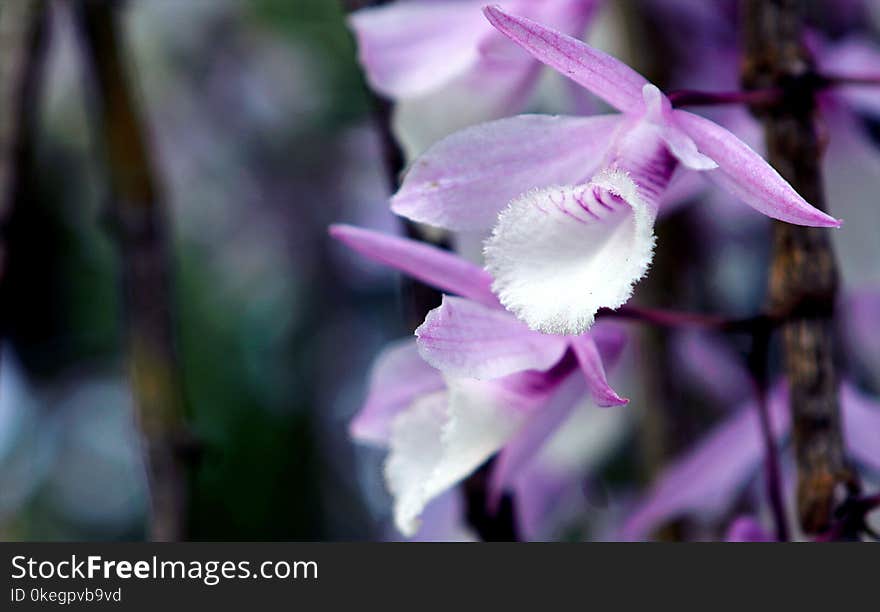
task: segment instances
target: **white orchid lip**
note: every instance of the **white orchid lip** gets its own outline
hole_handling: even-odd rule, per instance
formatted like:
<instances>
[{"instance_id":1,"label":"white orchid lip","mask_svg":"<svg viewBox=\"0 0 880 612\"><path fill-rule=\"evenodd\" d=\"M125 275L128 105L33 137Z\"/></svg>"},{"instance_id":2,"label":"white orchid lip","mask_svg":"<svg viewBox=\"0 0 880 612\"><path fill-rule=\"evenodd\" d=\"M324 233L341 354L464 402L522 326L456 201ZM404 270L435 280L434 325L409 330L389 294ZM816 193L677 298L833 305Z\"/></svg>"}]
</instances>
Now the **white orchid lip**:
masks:
<instances>
[{"instance_id":1,"label":"white orchid lip","mask_svg":"<svg viewBox=\"0 0 880 612\"><path fill-rule=\"evenodd\" d=\"M494 278L493 288L503 305L533 329L546 333L572 335L584 333L592 324L599 308L616 308L626 302L632 294L634 284L646 274L652 259L655 240L653 229L657 208L640 196L638 186L626 173L618 170L606 170L585 185L550 188L530 192L513 201L501 214L484 250L488 269Z\"/></svg>"}]
</instances>

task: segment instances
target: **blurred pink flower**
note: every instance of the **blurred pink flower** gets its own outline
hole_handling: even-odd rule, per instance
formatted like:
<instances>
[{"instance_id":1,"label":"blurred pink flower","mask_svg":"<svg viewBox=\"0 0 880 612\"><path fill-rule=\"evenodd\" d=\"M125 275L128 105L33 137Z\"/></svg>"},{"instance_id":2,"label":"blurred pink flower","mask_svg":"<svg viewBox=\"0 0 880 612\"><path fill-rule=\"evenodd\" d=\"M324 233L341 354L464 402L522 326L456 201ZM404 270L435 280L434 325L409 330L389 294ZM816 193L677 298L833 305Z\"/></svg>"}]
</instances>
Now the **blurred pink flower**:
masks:
<instances>
[{"instance_id":1,"label":"blurred pink flower","mask_svg":"<svg viewBox=\"0 0 880 612\"><path fill-rule=\"evenodd\" d=\"M372 89L397 103L394 120L397 135L411 155L419 153L436 140L460 128L522 111L538 83L541 65L508 42L483 19L481 12L482 0L399 0L377 7L364 8L352 14L349 23L356 36L360 60ZM600 0L508 0L505 4L508 8L555 26L572 35L581 36L596 11Z\"/></svg>"}]
</instances>

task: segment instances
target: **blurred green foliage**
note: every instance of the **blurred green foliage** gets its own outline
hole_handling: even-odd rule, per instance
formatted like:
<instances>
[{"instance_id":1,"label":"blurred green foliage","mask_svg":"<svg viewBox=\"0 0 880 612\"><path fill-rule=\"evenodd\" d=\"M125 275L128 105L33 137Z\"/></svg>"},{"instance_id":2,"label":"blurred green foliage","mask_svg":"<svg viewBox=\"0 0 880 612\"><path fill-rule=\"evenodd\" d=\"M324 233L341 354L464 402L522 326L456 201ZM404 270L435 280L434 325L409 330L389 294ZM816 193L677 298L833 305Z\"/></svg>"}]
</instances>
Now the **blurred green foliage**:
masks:
<instances>
[{"instance_id":1,"label":"blurred green foliage","mask_svg":"<svg viewBox=\"0 0 880 612\"><path fill-rule=\"evenodd\" d=\"M323 111L321 119L322 128L341 129L362 118L369 111L370 97L363 85L363 76L355 62L356 50L353 38L345 23L345 17L341 0L254 0L250 5L254 21L266 27L275 30L290 41L296 41L309 50L335 95L331 97Z\"/></svg>"}]
</instances>

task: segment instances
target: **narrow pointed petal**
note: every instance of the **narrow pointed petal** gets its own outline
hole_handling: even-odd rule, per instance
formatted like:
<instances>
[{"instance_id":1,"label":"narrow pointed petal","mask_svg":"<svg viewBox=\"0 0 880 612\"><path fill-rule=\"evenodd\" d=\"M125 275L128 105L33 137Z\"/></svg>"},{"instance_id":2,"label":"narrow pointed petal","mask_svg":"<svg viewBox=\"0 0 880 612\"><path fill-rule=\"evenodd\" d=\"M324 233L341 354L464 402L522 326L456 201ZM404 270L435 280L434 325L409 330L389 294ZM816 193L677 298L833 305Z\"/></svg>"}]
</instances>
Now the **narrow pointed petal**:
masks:
<instances>
[{"instance_id":1,"label":"narrow pointed petal","mask_svg":"<svg viewBox=\"0 0 880 612\"><path fill-rule=\"evenodd\" d=\"M484 230L492 227L500 211L514 198L531 189L579 182L589 177L599 164L613 132L620 122L619 116L613 115L582 118L535 115L524 115L474 126L452 135L436 144L413 163L391 205L394 212L415 221L454 230Z\"/></svg>"},{"instance_id":2,"label":"narrow pointed petal","mask_svg":"<svg viewBox=\"0 0 880 612\"><path fill-rule=\"evenodd\" d=\"M843 384L841 391L842 417L846 444L853 457L859 462L875 472L880 473L880 403L874 398L868 396L858 390L850 384Z\"/></svg>"},{"instance_id":3,"label":"narrow pointed petal","mask_svg":"<svg viewBox=\"0 0 880 612\"><path fill-rule=\"evenodd\" d=\"M350 16L349 23L357 39L359 58L371 87L382 94L393 98L412 97L438 88L475 65L480 57L479 46L494 33L480 16L478 2L462 2L455 0L436 0L432 2L393 2L383 6L360 9Z\"/></svg>"},{"instance_id":4,"label":"narrow pointed petal","mask_svg":"<svg viewBox=\"0 0 880 612\"><path fill-rule=\"evenodd\" d=\"M527 420L518 433L500 453L492 468L489 497L490 510L494 510L502 495L511 485L518 474L540 451L545 442L555 433L558 428L570 415L577 402L584 397L584 382L577 376L568 376L557 386L552 386L548 391L548 396Z\"/></svg>"},{"instance_id":5,"label":"narrow pointed petal","mask_svg":"<svg viewBox=\"0 0 880 612\"><path fill-rule=\"evenodd\" d=\"M491 278L488 273L477 266L447 251L413 240L388 235L352 226L336 224L330 227L330 235L367 258L387 265L436 288L463 296L489 306L497 306L498 302L491 290Z\"/></svg>"},{"instance_id":6,"label":"narrow pointed petal","mask_svg":"<svg viewBox=\"0 0 880 612\"><path fill-rule=\"evenodd\" d=\"M504 305L532 328L545 333L579 335L592 325L596 313L601 307L616 308L626 302L632 294L633 286L646 272L652 257L654 242L653 225L657 210L642 198L636 185L622 171L601 174L587 185L546 189L527 193L513 202L502 214L485 248L487 267L494 279L493 288Z\"/></svg>"},{"instance_id":7,"label":"narrow pointed petal","mask_svg":"<svg viewBox=\"0 0 880 612\"><path fill-rule=\"evenodd\" d=\"M393 423L389 457L386 463L385 473L389 489L394 497L395 524L404 535L410 536L418 530L421 514L427 503L466 477L506 444L516 433L527 418L529 406L523 404L523 398L507 391L503 384L460 379L449 381L449 392L425 397L397 417Z\"/></svg>"},{"instance_id":8,"label":"narrow pointed petal","mask_svg":"<svg viewBox=\"0 0 880 612\"><path fill-rule=\"evenodd\" d=\"M773 218L798 225L821 227L839 227L842 223L807 203L784 178L759 155L732 133L712 121L682 110L674 110L674 122L691 137L703 154L707 155L719 165L717 169L707 171L706 177L759 212Z\"/></svg>"},{"instance_id":9,"label":"narrow pointed petal","mask_svg":"<svg viewBox=\"0 0 880 612\"><path fill-rule=\"evenodd\" d=\"M559 361L567 349L568 343L564 337L541 334L532 330L502 309L489 308L469 300L444 296L441 306L429 312L424 322L416 331L419 351L426 362L450 376L484 379L500 378L519 371L549 369Z\"/></svg>"},{"instance_id":10,"label":"narrow pointed petal","mask_svg":"<svg viewBox=\"0 0 880 612\"><path fill-rule=\"evenodd\" d=\"M748 516L740 516L733 521L728 530L726 537L726 541L731 542L771 542L776 540L769 535L755 518Z\"/></svg>"},{"instance_id":11,"label":"narrow pointed petal","mask_svg":"<svg viewBox=\"0 0 880 612\"><path fill-rule=\"evenodd\" d=\"M607 380L605 369L597 344L591 334L585 334L571 339L571 345L580 366L581 371L585 379L591 396L599 407L609 407L626 405L630 400L621 397L612 389Z\"/></svg>"},{"instance_id":12,"label":"narrow pointed petal","mask_svg":"<svg viewBox=\"0 0 880 612\"><path fill-rule=\"evenodd\" d=\"M407 338L391 344L382 351L375 360L370 374L368 395L365 404L353 420L350 427L351 436L359 441L381 445L387 444L390 434L390 426L396 416L406 409L418 398L444 389L445 383L441 373L423 360L420 356L414 338Z\"/></svg>"},{"instance_id":13,"label":"narrow pointed petal","mask_svg":"<svg viewBox=\"0 0 880 612\"><path fill-rule=\"evenodd\" d=\"M751 401L713 430L690 452L674 462L663 472L644 502L640 504L623 526L620 537L626 540L646 539L655 529L671 519L687 514L714 515L721 513L733 502L737 493L756 472L763 456L763 446L757 408ZM777 439L783 438L790 429L790 421L785 393L775 390L769 402L774 433Z\"/></svg>"},{"instance_id":14,"label":"narrow pointed petal","mask_svg":"<svg viewBox=\"0 0 880 612\"><path fill-rule=\"evenodd\" d=\"M563 33L547 28L529 19L508 14L497 6L488 6L483 11L493 26L525 49L537 59L578 83L620 111L637 114L643 110L642 89L648 82L643 76L615 58Z\"/></svg>"}]
</instances>

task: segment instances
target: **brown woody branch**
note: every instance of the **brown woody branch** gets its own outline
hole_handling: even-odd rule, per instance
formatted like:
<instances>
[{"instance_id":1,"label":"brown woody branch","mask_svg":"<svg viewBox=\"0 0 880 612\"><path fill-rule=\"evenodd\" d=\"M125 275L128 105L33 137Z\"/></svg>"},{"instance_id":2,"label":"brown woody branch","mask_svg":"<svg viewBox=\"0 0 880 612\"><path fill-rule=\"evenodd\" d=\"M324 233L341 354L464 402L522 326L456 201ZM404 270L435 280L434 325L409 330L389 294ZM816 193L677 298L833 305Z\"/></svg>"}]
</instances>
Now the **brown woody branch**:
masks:
<instances>
[{"instance_id":1,"label":"brown woody branch","mask_svg":"<svg viewBox=\"0 0 880 612\"><path fill-rule=\"evenodd\" d=\"M145 131L126 67L115 3L108 0L85 0L75 4L85 60L93 73L96 95L95 124L98 143L104 152L109 178L109 217L121 255L122 279L125 303L125 332L131 381L137 417L142 434L149 480L151 503L150 536L155 541L172 541L185 539L187 509L188 441L172 311L172 282L167 214L146 140Z\"/></svg>"},{"instance_id":2,"label":"brown woody branch","mask_svg":"<svg viewBox=\"0 0 880 612\"><path fill-rule=\"evenodd\" d=\"M843 491L858 491L858 480L846 457L841 428L838 374L834 360L834 308L838 287L838 271L828 229L800 227L776 221L768 293L768 311L788 313L780 325L783 357L789 384L798 472L798 514L803 531L812 535L828 530ZM752 108L764 125L769 161L806 200L822 210L826 209L820 165L823 146L817 127L816 82L812 58L802 43L802 27L797 0L742 0L743 41L745 54L742 77L745 88L762 90L779 89L784 93L779 103Z\"/></svg>"}]
</instances>

